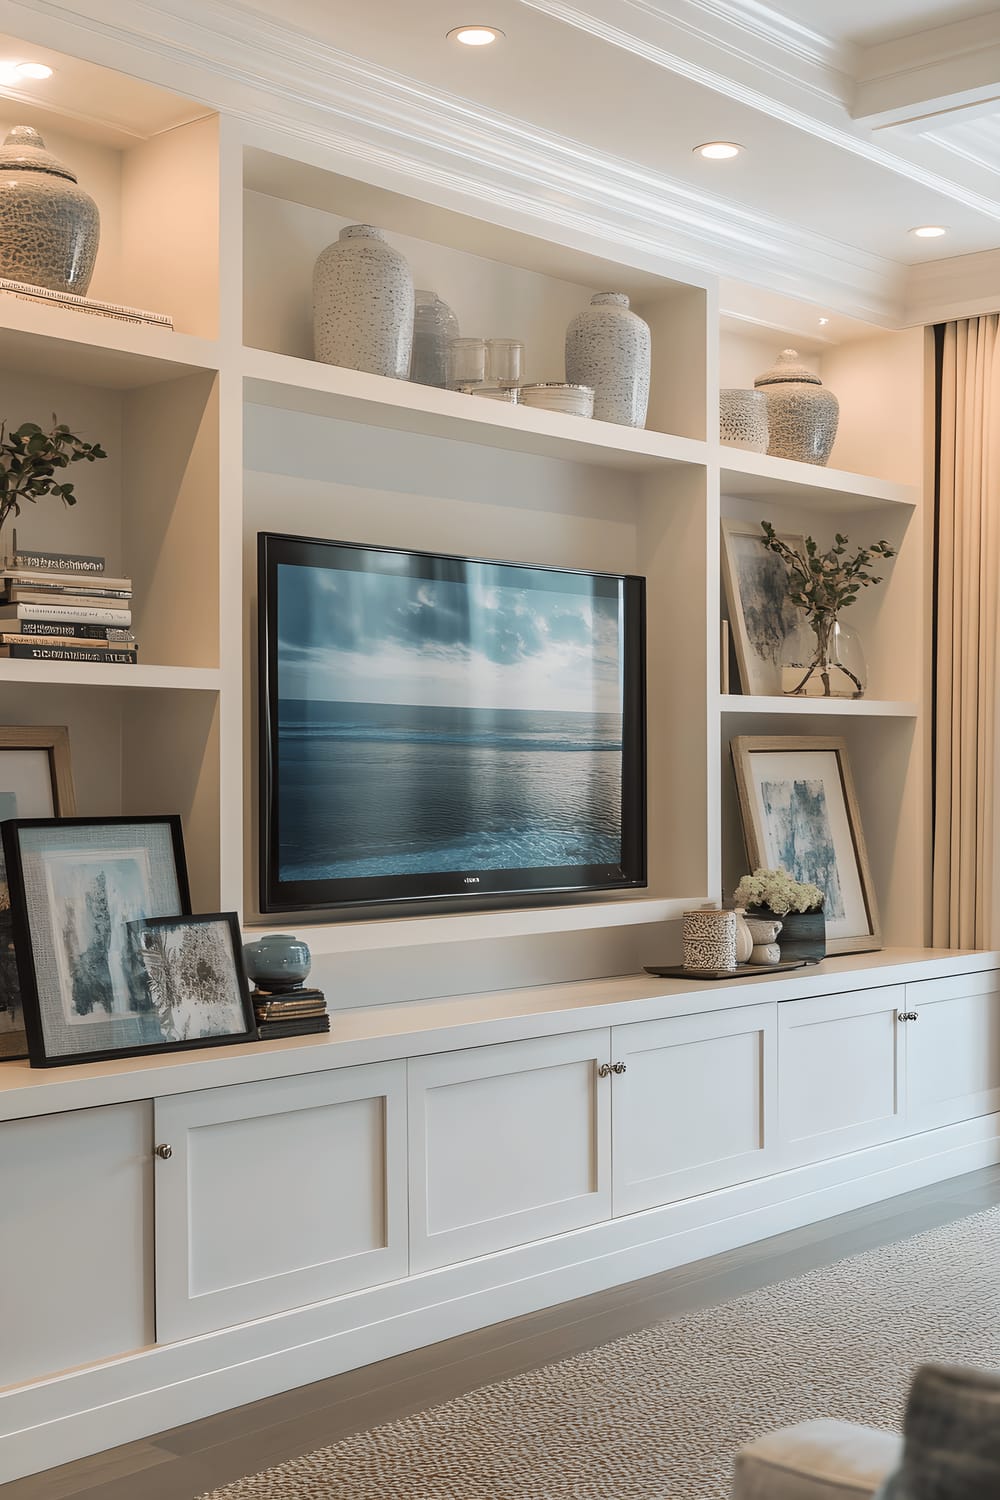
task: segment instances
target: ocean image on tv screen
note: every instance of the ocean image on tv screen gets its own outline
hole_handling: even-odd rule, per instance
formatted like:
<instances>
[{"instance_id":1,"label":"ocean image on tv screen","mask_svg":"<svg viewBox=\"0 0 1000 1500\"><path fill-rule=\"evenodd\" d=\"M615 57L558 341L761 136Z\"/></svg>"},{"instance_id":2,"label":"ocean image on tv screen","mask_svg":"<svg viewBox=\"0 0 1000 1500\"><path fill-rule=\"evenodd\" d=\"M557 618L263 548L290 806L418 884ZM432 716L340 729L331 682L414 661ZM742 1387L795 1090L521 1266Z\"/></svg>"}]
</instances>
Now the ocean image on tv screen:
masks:
<instances>
[{"instance_id":1,"label":"ocean image on tv screen","mask_svg":"<svg viewBox=\"0 0 1000 1500\"><path fill-rule=\"evenodd\" d=\"M622 858L623 584L619 579L444 559L420 559L416 577L412 555L334 549L339 567L278 564L278 871L281 882L375 879L463 872L618 866Z\"/></svg>"}]
</instances>

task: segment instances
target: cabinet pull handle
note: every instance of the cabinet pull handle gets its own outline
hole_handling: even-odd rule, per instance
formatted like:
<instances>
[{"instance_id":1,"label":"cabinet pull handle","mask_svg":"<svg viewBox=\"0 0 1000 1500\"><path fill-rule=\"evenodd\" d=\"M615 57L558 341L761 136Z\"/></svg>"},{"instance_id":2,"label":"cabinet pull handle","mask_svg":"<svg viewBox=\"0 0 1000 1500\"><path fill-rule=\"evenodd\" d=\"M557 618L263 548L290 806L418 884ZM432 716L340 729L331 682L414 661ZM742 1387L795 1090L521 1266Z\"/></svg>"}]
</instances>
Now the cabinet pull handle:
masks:
<instances>
[{"instance_id":1,"label":"cabinet pull handle","mask_svg":"<svg viewBox=\"0 0 1000 1500\"><path fill-rule=\"evenodd\" d=\"M617 1075L625 1074L627 1070L627 1064L624 1062L617 1062L612 1065L612 1072Z\"/></svg>"},{"instance_id":2,"label":"cabinet pull handle","mask_svg":"<svg viewBox=\"0 0 1000 1500\"><path fill-rule=\"evenodd\" d=\"M165 1143L156 1146L154 1154L161 1160L169 1160L173 1154L173 1147Z\"/></svg>"},{"instance_id":3,"label":"cabinet pull handle","mask_svg":"<svg viewBox=\"0 0 1000 1500\"><path fill-rule=\"evenodd\" d=\"M609 1063L603 1063L598 1066L597 1071L598 1077L603 1078L610 1076L612 1072L612 1065Z\"/></svg>"}]
</instances>

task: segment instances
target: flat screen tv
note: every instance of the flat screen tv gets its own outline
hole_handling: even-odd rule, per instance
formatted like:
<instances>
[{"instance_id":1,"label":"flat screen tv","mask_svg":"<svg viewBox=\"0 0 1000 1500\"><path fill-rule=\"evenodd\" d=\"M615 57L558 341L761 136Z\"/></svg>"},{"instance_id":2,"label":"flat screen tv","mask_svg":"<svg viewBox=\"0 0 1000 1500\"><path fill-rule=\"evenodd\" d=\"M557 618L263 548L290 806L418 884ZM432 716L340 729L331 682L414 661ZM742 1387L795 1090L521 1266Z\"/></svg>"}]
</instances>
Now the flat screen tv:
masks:
<instances>
[{"instance_id":1,"label":"flat screen tv","mask_svg":"<svg viewBox=\"0 0 1000 1500\"><path fill-rule=\"evenodd\" d=\"M644 579L260 533L258 540L261 710L261 910L299 911L407 901L470 902L550 892L579 892L645 885Z\"/></svg>"}]
</instances>

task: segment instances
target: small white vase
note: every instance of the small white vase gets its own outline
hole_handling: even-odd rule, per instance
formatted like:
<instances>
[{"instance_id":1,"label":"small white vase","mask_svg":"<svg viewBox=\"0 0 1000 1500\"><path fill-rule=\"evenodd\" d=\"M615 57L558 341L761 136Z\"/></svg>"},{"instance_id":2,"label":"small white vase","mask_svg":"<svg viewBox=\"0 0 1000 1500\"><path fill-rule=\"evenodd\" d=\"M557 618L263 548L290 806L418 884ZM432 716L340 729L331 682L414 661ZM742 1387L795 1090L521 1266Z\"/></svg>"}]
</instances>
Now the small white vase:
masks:
<instances>
[{"instance_id":1,"label":"small white vase","mask_svg":"<svg viewBox=\"0 0 1000 1500\"><path fill-rule=\"evenodd\" d=\"M314 346L316 360L396 379L408 378L414 323L414 285L406 259L388 243L382 230L366 225L354 225L343 228L337 241L326 248L316 260L313 282Z\"/></svg>"},{"instance_id":2,"label":"small white vase","mask_svg":"<svg viewBox=\"0 0 1000 1500\"><path fill-rule=\"evenodd\" d=\"M589 307L572 320L567 329L565 347L566 379L569 383L593 387L595 393L593 415L595 419L641 428L645 425L650 388L651 336L649 326L629 308L629 298L626 294L606 292L593 295Z\"/></svg>"},{"instance_id":3,"label":"small white vase","mask_svg":"<svg viewBox=\"0 0 1000 1500\"><path fill-rule=\"evenodd\" d=\"M780 948L776 940L782 928L782 922L776 918L745 917L753 942L753 946L749 961L753 965L770 966L780 963Z\"/></svg>"},{"instance_id":4,"label":"small white vase","mask_svg":"<svg viewBox=\"0 0 1000 1500\"><path fill-rule=\"evenodd\" d=\"M749 962L754 945L753 937L746 918L745 908L737 907L735 911L736 923L736 964L744 964Z\"/></svg>"}]
</instances>

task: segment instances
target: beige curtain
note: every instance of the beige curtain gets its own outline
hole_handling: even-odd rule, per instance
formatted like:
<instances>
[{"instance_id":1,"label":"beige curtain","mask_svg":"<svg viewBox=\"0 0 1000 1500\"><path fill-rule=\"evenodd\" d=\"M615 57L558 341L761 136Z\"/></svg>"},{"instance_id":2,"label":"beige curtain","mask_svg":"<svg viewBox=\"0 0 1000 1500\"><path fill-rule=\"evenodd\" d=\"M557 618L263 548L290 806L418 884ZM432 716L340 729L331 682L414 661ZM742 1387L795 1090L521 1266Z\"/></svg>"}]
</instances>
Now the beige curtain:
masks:
<instances>
[{"instance_id":1,"label":"beige curtain","mask_svg":"<svg viewBox=\"0 0 1000 1500\"><path fill-rule=\"evenodd\" d=\"M1000 314L950 322L944 327L940 388L939 504L937 543L937 668L933 898L933 943L940 946L993 947L1000 945L1000 779L1000 685L997 680L1000 621Z\"/></svg>"}]
</instances>

